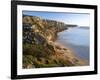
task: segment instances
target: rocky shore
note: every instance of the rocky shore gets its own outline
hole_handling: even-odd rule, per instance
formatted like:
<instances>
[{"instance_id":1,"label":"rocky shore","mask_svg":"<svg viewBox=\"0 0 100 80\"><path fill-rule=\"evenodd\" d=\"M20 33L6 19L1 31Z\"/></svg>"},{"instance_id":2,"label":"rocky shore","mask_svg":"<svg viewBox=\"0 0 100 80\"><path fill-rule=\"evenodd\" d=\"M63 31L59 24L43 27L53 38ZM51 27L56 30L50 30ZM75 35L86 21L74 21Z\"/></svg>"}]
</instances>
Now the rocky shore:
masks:
<instances>
[{"instance_id":1,"label":"rocky shore","mask_svg":"<svg viewBox=\"0 0 100 80\"><path fill-rule=\"evenodd\" d=\"M86 65L86 63L82 60L81 60L75 56L73 51L68 48L65 47L59 43L55 41L57 37L57 33L62 31L68 29L68 25L62 22L52 20L48 20L40 18L41 17L33 16L23 15L23 68L39 68L52 67L56 67L73 66L79 66Z\"/></svg>"}]
</instances>

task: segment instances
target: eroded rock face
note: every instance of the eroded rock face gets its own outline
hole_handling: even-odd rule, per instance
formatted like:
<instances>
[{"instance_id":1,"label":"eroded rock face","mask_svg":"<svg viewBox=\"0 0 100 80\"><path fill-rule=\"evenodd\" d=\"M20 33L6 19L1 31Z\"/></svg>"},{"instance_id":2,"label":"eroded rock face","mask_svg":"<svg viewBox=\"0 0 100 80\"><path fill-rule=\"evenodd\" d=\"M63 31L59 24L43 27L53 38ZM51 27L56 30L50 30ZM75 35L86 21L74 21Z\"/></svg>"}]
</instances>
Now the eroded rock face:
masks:
<instances>
[{"instance_id":1,"label":"eroded rock face","mask_svg":"<svg viewBox=\"0 0 100 80\"><path fill-rule=\"evenodd\" d=\"M64 22L59 22L51 20L47 20L39 18L40 17L32 16L28 16L24 15L23 18L23 30L26 31L30 31L37 32L42 35L42 36L48 40L55 40L56 36L57 38L57 33L63 30L67 29L66 24L62 23Z\"/></svg>"},{"instance_id":2,"label":"eroded rock face","mask_svg":"<svg viewBox=\"0 0 100 80\"><path fill-rule=\"evenodd\" d=\"M67 25L62 22L50 20L46 20L39 17L33 16L31 16L23 15L23 68L31 68L48 67L52 67L69 66L73 66L77 64L72 63L72 59L70 58L68 58L68 56L70 54L67 49L61 48L61 47L54 44L54 40L55 41L57 37L57 33L66 29L67 29ZM69 54L67 55L63 55L66 54L64 53ZM77 58L76 60L78 61Z\"/></svg>"},{"instance_id":3,"label":"eroded rock face","mask_svg":"<svg viewBox=\"0 0 100 80\"><path fill-rule=\"evenodd\" d=\"M54 46L49 43L50 41L54 41L56 39L57 35L57 33L65 29L66 29L68 28L64 26L66 25L62 22L59 22L51 20L49 20L41 19L40 17L32 16L23 15L23 44L39 45L42 45L44 48L44 46L49 48L49 49L54 51ZM51 48L52 46L52 50Z\"/></svg>"}]
</instances>

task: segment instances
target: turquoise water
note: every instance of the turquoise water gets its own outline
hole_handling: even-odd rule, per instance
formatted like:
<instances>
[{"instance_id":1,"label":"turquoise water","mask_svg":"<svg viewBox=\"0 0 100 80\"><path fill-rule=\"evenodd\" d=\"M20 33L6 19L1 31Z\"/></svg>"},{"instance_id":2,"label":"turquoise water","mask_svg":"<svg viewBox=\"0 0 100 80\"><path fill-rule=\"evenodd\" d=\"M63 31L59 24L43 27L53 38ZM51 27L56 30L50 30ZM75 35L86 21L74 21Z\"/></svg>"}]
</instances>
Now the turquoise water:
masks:
<instances>
[{"instance_id":1,"label":"turquoise water","mask_svg":"<svg viewBox=\"0 0 100 80\"><path fill-rule=\"evenodd\" d=\"M89 53L90 39L89 41L90 37L90 29L88 28L82 28L76 27L78 28L69 28L68 30L64 30L64 31L58 33L58 36L57 41L61 43L65 46L70 48L74 51L77 56L88 61L89 61Z\"/></svg>"}]
</instances>

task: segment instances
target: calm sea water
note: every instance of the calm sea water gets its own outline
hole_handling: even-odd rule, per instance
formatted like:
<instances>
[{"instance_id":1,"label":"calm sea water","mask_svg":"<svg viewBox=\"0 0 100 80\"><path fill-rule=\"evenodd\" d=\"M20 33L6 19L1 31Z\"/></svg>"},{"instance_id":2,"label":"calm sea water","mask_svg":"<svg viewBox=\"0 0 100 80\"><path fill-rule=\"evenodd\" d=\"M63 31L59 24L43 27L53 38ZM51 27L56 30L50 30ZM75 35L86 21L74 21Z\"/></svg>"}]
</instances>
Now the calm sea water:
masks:
<instances>
[{"instance_id":1,"label":"calm sea water","mask_svg":"<svg viewBox=\"0 0 100 80\"><path fill-rule=\"evenodd\" d=\"M57 41L61 43L65 46L70 48L74 51L77 56L88 61L89 61L89 50L90 40L89 41L90 37L89 33L90 35L90 30L87 28L80 28L76 27L78 28L69 28L68 30L64 30L64 31L58 33L58 36Z\"/></svg>"}]
</instances>

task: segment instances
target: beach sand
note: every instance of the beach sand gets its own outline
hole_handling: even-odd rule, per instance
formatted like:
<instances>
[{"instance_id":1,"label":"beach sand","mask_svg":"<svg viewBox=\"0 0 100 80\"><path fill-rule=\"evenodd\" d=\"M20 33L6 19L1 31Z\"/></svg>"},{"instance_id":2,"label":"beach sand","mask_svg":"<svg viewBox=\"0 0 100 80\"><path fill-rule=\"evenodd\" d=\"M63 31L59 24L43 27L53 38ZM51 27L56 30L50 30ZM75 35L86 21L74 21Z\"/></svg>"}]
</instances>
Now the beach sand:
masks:
<instances>
[{"instance_id":1,"label":"beach sand","mask_svg":"<svg viewBox=\"0 0 100 80\"><path fill-rule=\"evenodd\" d=\"M69 60L70 61L75 64L76 62L76 66L84 66L89 65L88 61L86 60L81 59L78 57L77 56L74 51L70 48L65 46L61 43L57 41L54 42L50 44L53 44L56 48L54 49L60 53L62 53L65 57L66 59L66 56ZM58 49L57 50L57 48L58 48Z\"/></svg>"}]
</instances>

